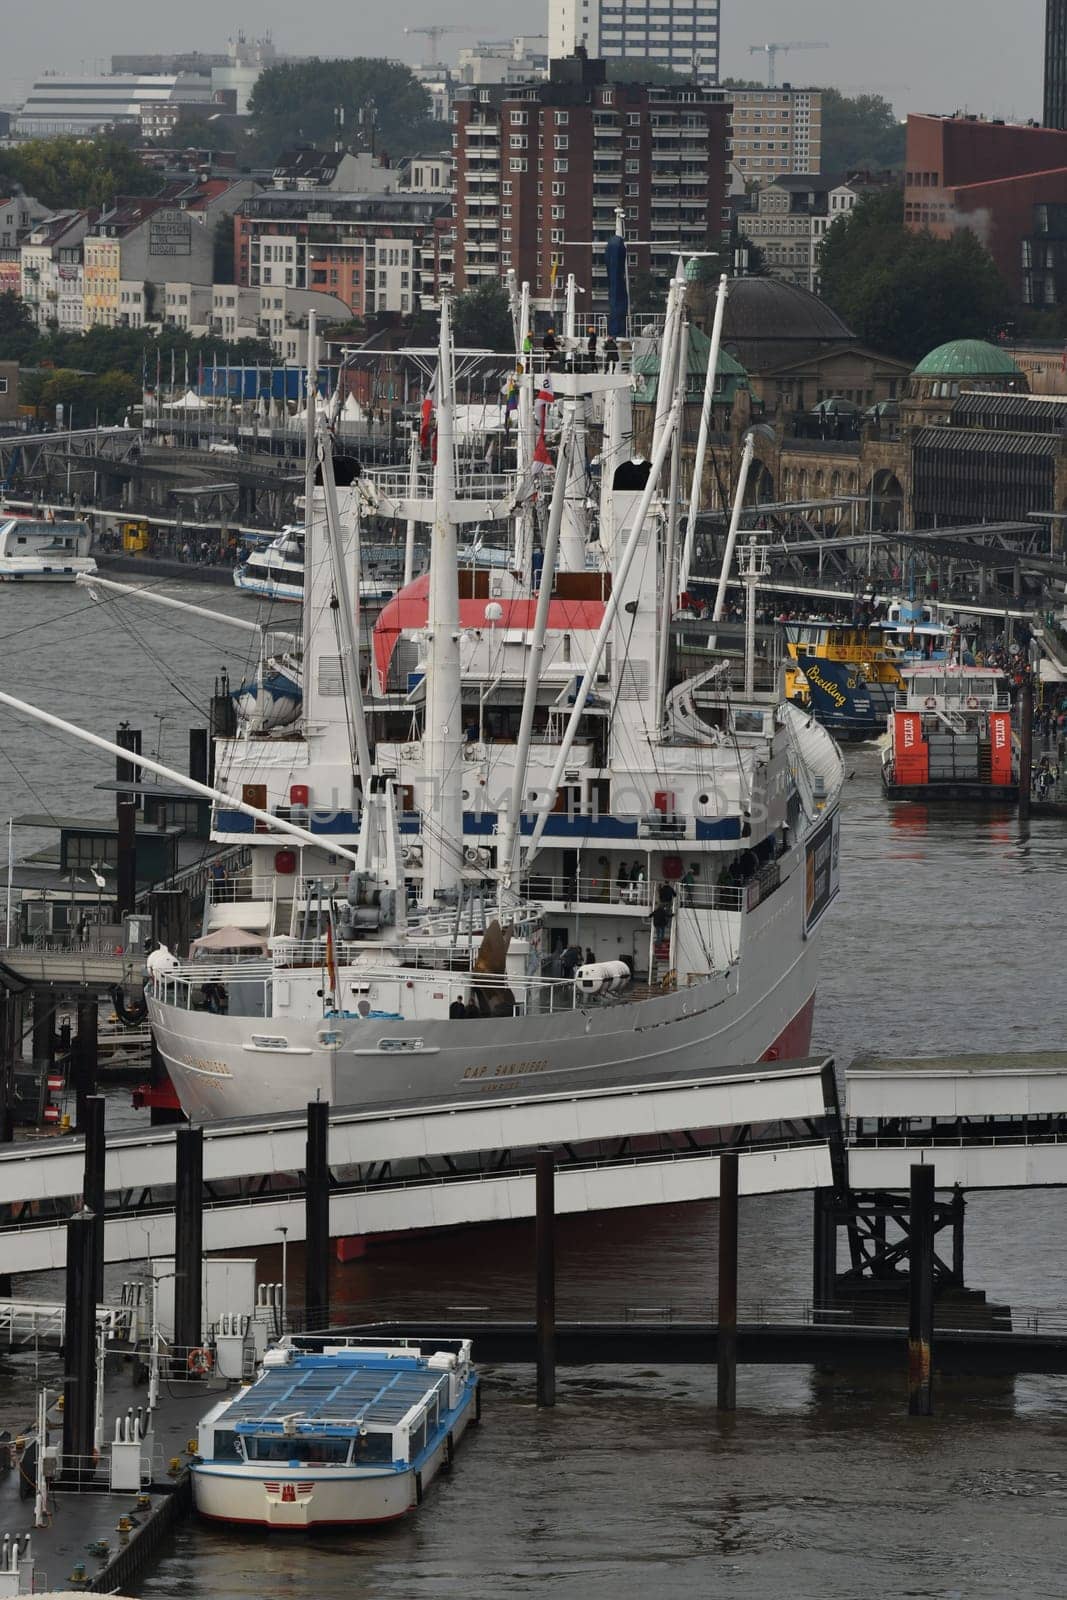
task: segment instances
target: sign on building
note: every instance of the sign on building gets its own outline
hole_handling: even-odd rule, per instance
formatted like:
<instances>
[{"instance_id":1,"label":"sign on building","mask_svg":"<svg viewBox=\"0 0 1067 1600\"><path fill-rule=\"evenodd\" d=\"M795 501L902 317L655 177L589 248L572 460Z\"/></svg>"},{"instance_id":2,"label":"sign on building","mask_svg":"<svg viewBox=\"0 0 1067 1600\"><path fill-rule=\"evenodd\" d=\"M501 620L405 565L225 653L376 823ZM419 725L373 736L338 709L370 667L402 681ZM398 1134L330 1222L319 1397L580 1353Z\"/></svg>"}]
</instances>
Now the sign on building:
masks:
<instances>
[{"instance_id":1,"label":"sign on building","mask_svg":"<svg viewBox=\"0 0 1067 1600\"><path fill-rule=\"evenodd\" d=\"M175 209L159 211L151 217L149 228L149 255L174 257L192 255L191 219L187 213Z\"/></svg>"}]
</instances>

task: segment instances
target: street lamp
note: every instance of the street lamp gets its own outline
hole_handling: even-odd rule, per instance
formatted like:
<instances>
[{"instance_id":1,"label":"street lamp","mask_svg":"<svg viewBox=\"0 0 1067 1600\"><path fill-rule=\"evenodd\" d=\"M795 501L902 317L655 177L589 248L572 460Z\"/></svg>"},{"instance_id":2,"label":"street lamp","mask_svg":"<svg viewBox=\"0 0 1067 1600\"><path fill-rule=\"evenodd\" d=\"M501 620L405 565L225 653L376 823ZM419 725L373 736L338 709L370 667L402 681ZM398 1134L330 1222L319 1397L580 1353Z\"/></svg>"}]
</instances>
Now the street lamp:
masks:
<instances>
[{"instance_id":1,"label":"street lamp","mask_svg":"<svg viewBox=\"0 0 1067 1600\"><path fill-rule=\"evenodd\" d=\"M281 1318L281 1332L285 1332L287 1328L287 1240L288 1226L277 1226L274 1231L280 1233L282 1237L282 1295Z\"/></svg>"}]
</instances>

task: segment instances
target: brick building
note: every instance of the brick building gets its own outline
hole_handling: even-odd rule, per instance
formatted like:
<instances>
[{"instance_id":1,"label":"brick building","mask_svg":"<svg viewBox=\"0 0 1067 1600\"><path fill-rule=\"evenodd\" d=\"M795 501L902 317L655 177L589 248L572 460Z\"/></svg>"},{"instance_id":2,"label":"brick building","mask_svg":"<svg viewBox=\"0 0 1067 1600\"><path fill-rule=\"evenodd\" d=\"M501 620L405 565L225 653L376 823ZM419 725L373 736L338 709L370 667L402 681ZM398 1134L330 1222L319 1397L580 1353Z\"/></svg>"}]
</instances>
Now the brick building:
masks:
<instances>
[{"instance_id":1,"label":"brick building","mask_svg":"<svg viewBox=\"0 0 1067 1600\"><path fill-rule=\"evenodd\" d=\"M929 229L936 237L947 238L960 228L969 228L985 244L1017 300L1051 305L1043 275L1036 299L1033 279L1027 281L1025 239L1040 241L1039 209L1045 207L1044 232L1055 224L1055 208L1067 202L1067 131L965 117L908 116L905 163L904 221L913 230Z\"/></svg>"},{"instance_id":2,"label":"brick building","mask_svg":"<svg viewBox=\"0 0 1067 1600\"><path fill-rule=\"evenodd\" d=\"M554 267L558 283L571 271L591 295L583 309L603 308L608 282L601 249L593 247L614 233L617 207L625 212L627 234L636 241L630 252L631 268L668 272L680 253L718 248L722 236L729 106L725 92L692 84L675 87L605 82L605 63L578 56L553 62L550 82L458 88L453 112L456 165L455 204L455 283L458 291L513 269L543 307L550 302Z\"/></svg>"}]
</instances>

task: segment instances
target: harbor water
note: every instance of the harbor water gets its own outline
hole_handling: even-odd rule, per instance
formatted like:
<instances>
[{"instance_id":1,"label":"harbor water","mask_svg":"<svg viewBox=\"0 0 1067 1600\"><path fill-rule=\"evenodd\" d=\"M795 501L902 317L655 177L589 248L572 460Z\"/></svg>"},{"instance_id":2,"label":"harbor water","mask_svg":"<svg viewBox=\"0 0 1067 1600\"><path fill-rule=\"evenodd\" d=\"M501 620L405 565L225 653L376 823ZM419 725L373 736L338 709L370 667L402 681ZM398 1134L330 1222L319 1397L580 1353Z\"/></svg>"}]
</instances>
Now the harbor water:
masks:
<instances>
[{"instance_id":1,"label":"harbor water","mask_svg":"<svg viewBox=\"0 0 1067 1600\"><path fill-rule=\"evenodd\" d=\"M537 1413L532 1372L506 1367L486 1371L484 1419L412 1520L357 1536L267 1537L186 1524L137 1592L146 1596L316 1600L507 1600L507 1596L625 1600L719 1594L738 1600L951 1600L1048 1600L1067 1591L1067 1380L1047 1377L939 1383L933 1420L907 1419L902 1349L900 1369L880 1376L814 1373L808 1366L739 1369L737 1414L717 1416L712 1368L561 1369L556 1410ZM1036 821L1024 837L1013 815L888 805L880 793L876 751L868 745L847 751L840 897L824 924L816 1040L841 1062L864 1050L903 1054L1061 1048L1064 1022L1059 931L1067 861L1067 823ZM245 638L215 624L146 609L93 608L80 590L0 589L7 687L109 736L123 717L144 730L144 750L153 753L161 713L163 758L182 764L188 726L202 724L216 671L225 664L235 679L249 661ZM663 1316L705 1312L714 1293L716 1206L703 1204L564 1219L560 1222L558 1316ZM333 1271L333 1306L351 1316L532 1314L533 1226L518 1224L384 1245ZM967 1281L1001 1303L1067 1307L1067 1252L1061 1191L970 1197L967 1216ZM113 776L109 760L0 710L0 819L23 812L105 814L112 797L91 795L91 785ZM811 1201L807 1195L741 1202L741 1299L796 1302L810 1293ZM0 1419L30 1409L30 1371L24 1363L0 1378ZM256 615L254 603L197 586L196 600ZM264 1251L262 1276L281 1278L278 1253ZM300 1256L290 1251L289 1273L295 1299Z\"/></svg>"}]
</instances>

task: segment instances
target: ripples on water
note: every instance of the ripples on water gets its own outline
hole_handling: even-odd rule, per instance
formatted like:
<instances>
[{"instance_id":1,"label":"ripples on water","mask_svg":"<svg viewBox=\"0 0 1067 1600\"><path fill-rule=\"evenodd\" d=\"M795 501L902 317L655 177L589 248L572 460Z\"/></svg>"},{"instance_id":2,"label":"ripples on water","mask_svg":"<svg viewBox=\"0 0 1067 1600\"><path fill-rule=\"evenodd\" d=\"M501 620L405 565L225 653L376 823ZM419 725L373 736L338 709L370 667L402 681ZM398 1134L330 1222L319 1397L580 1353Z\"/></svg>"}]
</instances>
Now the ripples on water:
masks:
<instances>
[{"instance_id":1,"label":"ripples on water","mask_svg":"<svg viewBox=\"0 0 1067 1600\"><path fill-rule=\"evenodd\" d=\"M902 1368L882 1378L818 1374L805 1367L741 1369L736 1417L717 1417L711 1369L563 1370L554 1413L535 1411L532 1376L515 1368L487 1372L484 1425L461 1447L452 1479L438 1481L410 1523L354 1537L266 1538L186 1525L140 1592L146 1596L316 1600L489 1600L547 1596L585 1600L681 1600L705 1593L746 1600L1049 1600L1067 1593L1067 1383L1053 1378L938 1384L933 1422L908 1422ZM1061 917L1067 823L1038 822L1024 841L1013 817L887 806L879 791L875 750L848 750L841 896L825 924L816 1041L843 1062L862 1050L907 1054L1062 1047ZM163 758L184 765L188 726L202 723L215 674L225 664L235 678L249 662L245 638L217 625L162 612L135 613L136 639L77 591L0 589L0 619L6 634L4 686L107 735L127 716L154 751L161 711ZM559 1226L559 1316L623 1315L629 1306L701 1311L715 1282L715 1206L706 1204L564 1219ZM434 1239L405 1240L334 1271L333 1303L365 1316L426 1315L461 1306L528 1315L533 1271L532 1228L523 1224ZM967 1279L1006 1303L1067 1305L1067 1264L1060 1193L975 1196L968 1204ZM90 786L111 776L110 761L0 711L0 813L43 810L104 813L110 800ZM810 1290L810 1199L774 1196L742 1202L742 1297L803 1298ZM0 1382L0 1415L14 1412L33 1387L26 1361ZM197 590L192 598L256 614L228 591ZM264 1276L280 1277L277 1253L263 1253ZM290 1252L290 1282L299 1280L299 1254Z\"/></svg>"}]
</instances>

